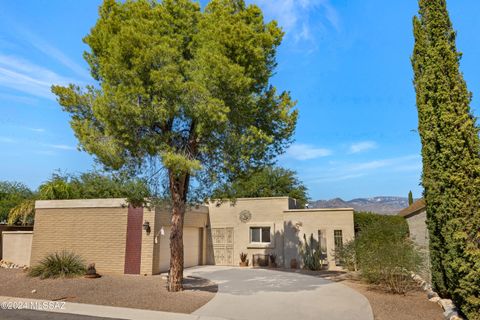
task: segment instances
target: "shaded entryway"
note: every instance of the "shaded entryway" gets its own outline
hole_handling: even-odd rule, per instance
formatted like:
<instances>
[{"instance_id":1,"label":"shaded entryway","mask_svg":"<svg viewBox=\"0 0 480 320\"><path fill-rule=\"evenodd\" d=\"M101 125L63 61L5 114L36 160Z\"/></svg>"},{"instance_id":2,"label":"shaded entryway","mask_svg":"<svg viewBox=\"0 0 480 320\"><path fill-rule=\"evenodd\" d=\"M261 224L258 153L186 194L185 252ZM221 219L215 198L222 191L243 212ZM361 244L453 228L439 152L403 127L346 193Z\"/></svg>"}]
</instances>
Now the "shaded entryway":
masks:
<instances>
[{"instance_id":1,"label":"shaded entryway","mask_svg":"<svg viewBox=\"0 0 480 320\"><path fill-rule=\"evenodd\" d=\"M184 267L186 268L190 267L197 266L202 263L201 259L202 255L202 239L203 235L200 228L183 227L183 232L184 258ZM169 227L163 231L163 235L160 236L159 253L159 272L168 272L170 265L170 259L171 255L170 246L170 237L171 231Z\"/></svg>"},{"instance_id":2,"label":"shaded entryway","mask_svg":"<svg viewBox=\"0 0 480 320\"><path fill-rule=\"evenodd\" d=\"M209 279L218 284L218 293L211 301L193 313L194 315L217 317L240 320L255 319L306 319L353 320L373 320L373 314L369 302L363 295L346 286L317 277L291 272L285 272L268 269L258 269L212 266L187 269L185 274Z\"/></svg>"}]
</instances>

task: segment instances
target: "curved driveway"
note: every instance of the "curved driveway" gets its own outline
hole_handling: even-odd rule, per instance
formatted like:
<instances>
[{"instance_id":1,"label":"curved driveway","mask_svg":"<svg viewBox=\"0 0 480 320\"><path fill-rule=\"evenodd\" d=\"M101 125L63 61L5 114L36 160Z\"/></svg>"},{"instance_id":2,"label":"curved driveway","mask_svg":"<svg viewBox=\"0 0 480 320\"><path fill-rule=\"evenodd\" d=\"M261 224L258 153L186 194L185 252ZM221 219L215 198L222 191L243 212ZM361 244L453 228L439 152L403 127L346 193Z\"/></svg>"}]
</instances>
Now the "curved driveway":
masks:
<instances>
[{"instance_id":1,"label":"curved driveway","mask_svg":"<svg viewBox=\"0 0 480 320\"><path fill-rule=\"evenodd\" d=\"M368 300L361 294L346 286L317 277L297 273L277 271L269 269L258 269L212 266L204 266L185 270L185 275L196 276L210 279L218 284L218 293L211 301L193 313L195 315L240 320L250 320L254 319L267 320L296 319L361 320L373 320L373 314Z\"/></svg>"}]
</instances>

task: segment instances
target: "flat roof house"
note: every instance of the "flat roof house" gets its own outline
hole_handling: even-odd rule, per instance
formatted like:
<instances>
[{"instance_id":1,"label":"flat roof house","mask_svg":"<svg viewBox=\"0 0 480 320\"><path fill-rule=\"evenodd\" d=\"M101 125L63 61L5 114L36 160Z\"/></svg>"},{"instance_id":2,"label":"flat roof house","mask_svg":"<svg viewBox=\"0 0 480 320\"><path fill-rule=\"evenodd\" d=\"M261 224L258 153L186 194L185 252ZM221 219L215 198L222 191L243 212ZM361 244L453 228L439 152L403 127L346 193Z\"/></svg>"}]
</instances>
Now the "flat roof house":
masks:
<instances>
[{"instance_id":1,"label":"flat roof house","mask_svg":"<svg viewBox=\"0 0 480 320\"><path fill-rule=\"evenodd\" d=\"M425 280L429 282L431 281L430 268L429 245L429 235L426 223L427 216L426 215L426 207L425 200L422 198L412 203L409 207L408 207L399 212L398 215L402 216L406 219L409 229L410 239L415 243L417 247L423 255L425 264L425 267L421 273L421 275Z\"/></svg>"},{"instance_id":2,"label":"flat roof house","mask_svg":"<svg viewBox=\"0 0 480 320\"><path fill-rule=\"evenodd\" d=\"M203 206L192 207L185 213L184 234L184 267L208 264L238 266L240 253L246 253L251 264L262 266L268 263L269 255L275 255L278 266L290 267L291 261L295 258L301 268L300 248L305 234L308 240L311 234L323 251L325 267L329 269L341 268L339 261L335 261L335 250L354 237L353 209L297 209L295 200L287 197L274 197L270 198L242 198L235 201L213 202ZM84 258L86 263L95 263L99 273L140 274L150 275L168 271L170 259L169 239L170 231L170 210L166 208L134 208L129 206L124 199L94 199L92 200L57 200L36 202L36 213L31 256L31 265L37 264L48 253L64 250L72 251Z\"/></svg>"}]
</instances>

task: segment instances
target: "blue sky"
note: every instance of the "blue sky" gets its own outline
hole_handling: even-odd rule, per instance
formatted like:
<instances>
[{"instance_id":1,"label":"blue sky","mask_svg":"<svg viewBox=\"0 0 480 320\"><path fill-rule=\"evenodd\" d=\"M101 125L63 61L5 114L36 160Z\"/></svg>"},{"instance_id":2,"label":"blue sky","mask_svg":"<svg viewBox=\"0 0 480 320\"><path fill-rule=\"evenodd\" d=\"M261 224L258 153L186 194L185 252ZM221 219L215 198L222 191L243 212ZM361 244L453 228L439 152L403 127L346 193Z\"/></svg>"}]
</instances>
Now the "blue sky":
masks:
<instances>
[{"instance_id":1,"label":"blue sky","mask_svg":"<svg viewBox=\"0 0 480 320\"><path fill-rule=\"evenodd\" d=\"M417 123L410 57L413 44L411 20L417 9L417 3L413 0L392 1L368 0L356 1L334 0L249 0L264 9L266 19L277 19L287 33L279 50L277 72L272 81L279 89L291 91L300 112L294 144L279 160L280 165L296 170L306 184L313 199L369 197L379 195L393 195L406 196L411 189L416 197L422 195L419 183L421 169L420 146L418 135L415 131ZM90 170L94 164L92 157L75 149L77 142L68 124L68 115L63 113L49 90L50 84L87 83L92 82L81 53L87 49L81 40L95 22L100 1L94 0L73 1L47 0L14 1L0 0L0 180L22 181L34 189L57 169L74 173ZM474 94L472 106L477 115L480 91L480 43L477 32L480 28L480 2L474 0L450 1L448 3L452 20L458 33L457 45L464 55L461 66L469 88Z\"/></svg>"}]
</instances>

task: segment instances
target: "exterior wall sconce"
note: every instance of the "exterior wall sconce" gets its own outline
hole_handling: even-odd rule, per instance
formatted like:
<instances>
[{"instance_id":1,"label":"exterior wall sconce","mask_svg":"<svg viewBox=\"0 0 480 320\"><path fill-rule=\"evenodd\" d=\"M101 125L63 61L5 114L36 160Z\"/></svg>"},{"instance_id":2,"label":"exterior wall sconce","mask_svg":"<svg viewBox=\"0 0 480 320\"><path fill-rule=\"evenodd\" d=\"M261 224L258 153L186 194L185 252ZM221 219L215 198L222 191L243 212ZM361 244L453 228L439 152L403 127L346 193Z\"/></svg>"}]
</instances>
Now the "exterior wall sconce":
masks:
<instances>
[{"instance_id":1,"label":"exterior wall sconce","mask_svg":"<svg viewBox=\"0 0 480 320\"><path fill-rule=\"evenodd\" d=\"M151 229L150 225L148 221L145 221L143 225L143 229L146 231L147 235L149 235L151 231Z\"/></svg>"}]
</instances>

